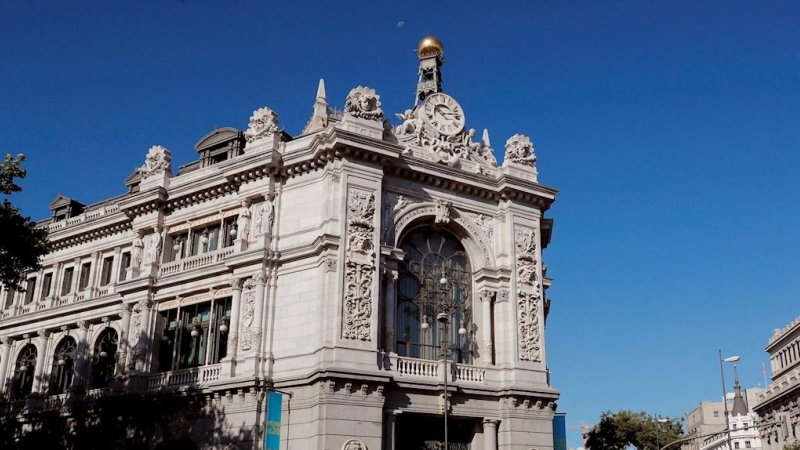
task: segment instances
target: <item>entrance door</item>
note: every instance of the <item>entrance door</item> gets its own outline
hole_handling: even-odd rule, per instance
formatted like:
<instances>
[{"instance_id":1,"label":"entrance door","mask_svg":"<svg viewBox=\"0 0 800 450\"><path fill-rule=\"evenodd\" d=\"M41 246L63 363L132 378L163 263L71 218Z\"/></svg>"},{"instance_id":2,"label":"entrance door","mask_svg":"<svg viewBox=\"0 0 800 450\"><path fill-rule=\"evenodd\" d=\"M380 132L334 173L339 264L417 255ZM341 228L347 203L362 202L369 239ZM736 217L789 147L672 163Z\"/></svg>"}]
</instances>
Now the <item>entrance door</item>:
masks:
<instances>
[{"instance_id":1,"label":"entrance door","mask_svg":"<svg viewBox=\"0 0 800 450\"><path fill-rule=\"evenodd\" d=\"M395 443L397 450L469 450L479 423L477 419L465 418L448 418L448 433L449 449L444 449L444 423L443 416L437 416L408 413L399 414L397 419Z\"/></svg>"}]
</instances>

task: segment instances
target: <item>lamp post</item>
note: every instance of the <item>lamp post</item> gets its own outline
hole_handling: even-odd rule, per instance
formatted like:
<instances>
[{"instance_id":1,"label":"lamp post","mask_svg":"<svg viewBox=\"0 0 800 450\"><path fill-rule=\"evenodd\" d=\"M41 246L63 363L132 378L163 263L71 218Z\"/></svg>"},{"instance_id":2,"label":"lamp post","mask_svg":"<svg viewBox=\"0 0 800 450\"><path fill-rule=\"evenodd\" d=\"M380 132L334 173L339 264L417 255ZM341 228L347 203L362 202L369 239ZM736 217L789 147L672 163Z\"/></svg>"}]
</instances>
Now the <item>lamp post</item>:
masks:
<instances>
[{"instance_id":1,"label":"lamp post","mask_svg":"<svg viewBox=\"0 0 800 450\"><path fill-rule=\"evenodd\" d=\"M443 403L444 431L444 449L449 448L449 436L448 431L449 409L448 379L450 375L449 364L449 322L454 312L462 309L459 300L453 295L456 284L450 279L455 277L449 277L446 260L439 265L434 265L432 273L420 274L424 277L439 274L438 282L422 284L427 288L421 296L426 306L432 307L441 329L441 333L439 353L439 360L443 362L444 374L444 399ZM427 315L423 315L423 321L421 327L423 331L428 331ZM462 323L457 333L461 336L466 335L467 331L464 326L462 317ZM426 307L420 308L425 313Z\"/></svg>"},{"instance_id":2,"label":"lamp post","mask_svg":"<svg viewBox=\"0 0 800 450\"><path fill-rule=\"evenodd\" d=\"M723 393L723 400L725 417L726 437L728 450L732 450L730 428L729 411L727 405L727 395L725 383L723 362L734 363L734 370L736 367L736 362L740 361L740 356L733 356L723 359L721 349L719 349L719 355L720 369Z\"/></svg>"},{"instance_id":3,"label":"lamp post","mask_svg":"<svg viewBox=\"0 0 800 450\"><path fill-rule=\"evenodd\" d=\"M661 418L656 420L656 439L657 445L656 450L658 450L660 447L659 435L660 429L660 424L667 423L669 420L665 418Z\"/></svg>"}]
</instances>

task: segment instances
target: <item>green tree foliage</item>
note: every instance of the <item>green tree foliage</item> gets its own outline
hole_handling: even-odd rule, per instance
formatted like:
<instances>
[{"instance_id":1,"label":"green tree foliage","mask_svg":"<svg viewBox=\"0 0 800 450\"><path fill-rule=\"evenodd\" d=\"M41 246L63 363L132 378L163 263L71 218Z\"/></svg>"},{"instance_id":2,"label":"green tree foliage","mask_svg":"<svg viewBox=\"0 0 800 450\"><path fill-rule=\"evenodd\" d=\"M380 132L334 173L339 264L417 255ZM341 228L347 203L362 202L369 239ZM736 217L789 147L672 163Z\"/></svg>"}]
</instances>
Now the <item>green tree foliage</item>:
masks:
<instances>
[{"instance_id":1,"label":"green tree foliage","mask_svg":"<svg viewBox=\"0 0 800 450\"><path fill-rule=\"evenodd\" d=\"M18 208L14 207L9 200L5 198L0 206L0 266L0 282L13 289L22 288L21 283L28 272L38 270L40 266L40 258L50 250L50 244L47 238L47 230L35 227L35 223L28 217L23 216ZM21 191L21 187L14 180L26 177L26 170L20 166L25 159L24 155L20 154L14 157L9 153L0 164L0 194L7 197L12 194Z\"/></svg>"},{"instance_id":2,"label":"green tree foliage","mask_svg":"<svg viewBox=\"0 0 800 450\"><path fill-rule=\"evenodd\" d=\"M679 439L683 436L681 424L679 420L667 418L663 423L658 421L665 419L660 417L651 415L645 412L635 412L623 410L616 413L608 411L603 413L598 424L591 428L587 436L587 447L591 450L622 450L632 447L638 450L656 450L666 444Z\"/></svg>"},{"instance_id":3,"label":"green tree foliage","mask_svg":"<svg viewBox=\"0 0 800 450\"><path fill-rule=\"evenodd\" d=\"M783 450L800 450L800 441L796 441L792 443L788 443L783 446Z\"/></svg>"}]
</instances>

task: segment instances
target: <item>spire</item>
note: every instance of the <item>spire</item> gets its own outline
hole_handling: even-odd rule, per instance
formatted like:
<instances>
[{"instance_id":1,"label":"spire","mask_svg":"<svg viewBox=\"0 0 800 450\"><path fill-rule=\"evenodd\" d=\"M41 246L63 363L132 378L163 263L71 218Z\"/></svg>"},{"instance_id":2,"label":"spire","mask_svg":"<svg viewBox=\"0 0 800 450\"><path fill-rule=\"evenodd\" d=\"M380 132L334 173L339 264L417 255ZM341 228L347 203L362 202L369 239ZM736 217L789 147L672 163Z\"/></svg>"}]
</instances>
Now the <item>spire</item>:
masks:
<instances>
[{"instance_id":1,"label":"spire","mask_svg":"<svg viewBox=\"0 0 800 450\"><path fill-rule=\"evenodd\" d=\"M731 412L731 416L743 416L748 414L748 410L743 398L739 382L737 368L735 362L734 364L735 384L734 389L735 393L734 398L733 408Z\"/></svg>"},{"instance_id":2,"label":"spire","mask_svg":"<svg viewBox=\"0 0 800 450\"><path fill-rule=\"evenodd\" d=\"M328 120L328 105L326 99L326 92L324 79L320 79L319 82L315 102L313 106L313 114L303 132L305 134L321 130L327 126Z\"/></svg>"}]
</instances>

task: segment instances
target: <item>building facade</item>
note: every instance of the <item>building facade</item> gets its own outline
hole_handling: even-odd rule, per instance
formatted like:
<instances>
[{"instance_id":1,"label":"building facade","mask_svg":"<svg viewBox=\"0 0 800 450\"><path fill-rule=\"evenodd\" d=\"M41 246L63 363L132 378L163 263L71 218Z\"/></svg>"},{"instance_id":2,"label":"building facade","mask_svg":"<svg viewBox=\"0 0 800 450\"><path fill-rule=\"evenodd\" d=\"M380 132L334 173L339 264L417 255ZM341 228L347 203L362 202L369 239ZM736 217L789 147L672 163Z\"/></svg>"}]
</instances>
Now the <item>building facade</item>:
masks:
<instances>
[{"instance_id":1,"label":"building facade","mask_svg":"<svg viewBox=\"0 0 800 450\"><path fill-rule=\"evenodd\" d=\"M762 425L761 430L765 450L781 450L785 444L797 443L800 438L800 316L782 329L775 329L766 349L769 354L771 370L771 382L767 387L763 394L758 397L758 403L755 407L755 411L760 415Z\"/></svg>"},{"instance_id":2,"label":"building facade","mask_svg":"<svg viewBox=\"0 0 800 450\"><path fill-rule=\"evenodd\" d=\"M503 163L499 168L486 129L479 140L458 103L442 88L443 45L433 37L420 41L417 97L396 126L384 117L378 93L361 85L349 92L342 111L331 109L321 80L310 120L301 135L291 136L279 128L278 114L266 107L254 111L247 130L217 128L194 145L200 159L173 172L169 150L155 145L148 151L144 164L126 180L127 193L90 206L60 195L51 205L52 217L40 224L48 229L55 249L45 257L40 272L29 274L25 292L2 291L0 370L7 413L24 415L43 410L62 410L121 392L170 393L202 397L214 415L214 426L201 425L195 414L186 411L166 433L190 439L202 449L264 448L266 433L280 433L280 449L420 449L449 448L484 450L553 449L552 422L559 393L551 387L547 368L545 326L550 304L544 293L550 284L541 256L551 237L553 221L544 217L558 191L539 183L534 148L529 138L518 133L505 141ZM265 427L268 391L282 393L280 427Z\"/></svg>"}]
</instances>

